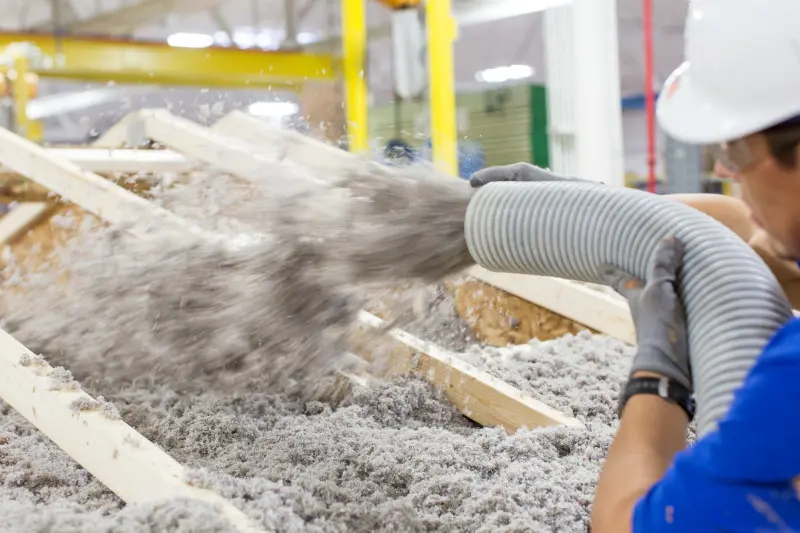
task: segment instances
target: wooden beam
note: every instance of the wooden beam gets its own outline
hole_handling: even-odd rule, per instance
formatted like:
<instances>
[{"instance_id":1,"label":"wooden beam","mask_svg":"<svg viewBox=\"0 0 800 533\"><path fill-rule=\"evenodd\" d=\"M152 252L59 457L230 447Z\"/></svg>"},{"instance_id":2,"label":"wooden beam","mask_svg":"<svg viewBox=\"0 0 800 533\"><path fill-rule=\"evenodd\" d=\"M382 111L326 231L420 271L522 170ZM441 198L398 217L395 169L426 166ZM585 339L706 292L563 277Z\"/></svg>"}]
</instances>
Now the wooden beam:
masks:
<instances>
[{"instance_id":1,"label":"wooden beam","mask_svg":"<svg viewBox=\"0 0 800 533\"><path fill-rule=\"evenodd\" d=\"M277 158L301 162L306 167L321 171L341 169L343 165L353 164L356 156L345 151L297 132L287 130L273 126L258 118L241 111L234 111L219 119L211 128L213 131L236 138L265 153Z\"/></svg>"},{"instance_id":2,"label":"wooden beam","mask_svg":"<svg viewBox=\"0 0 800 533\"><path fill-rule=\"evenodd\" d=\"M45 148L46 153L55 157L67 160L88 171L99 173L115 173L134 174L142 172L160 173L164 172L185 173L199 166L199 162L191 163L182 155L169 150L127 149L77 148ZM0 174L14 172L9 167L0 165Z\"/></svg>"},{"instance_id":3,"label":"wooden beam","mask_svg":"<svg viewBox=\"0 0 800 533\"><path fill-rule=\"evenodd\" d=\"M96 174L84 170L72 162L49 153L43 148L5 129L0 129L0 163L8 167L58 194L65 199L73 202L104 220L114 223L133 223L131 231L140 233L138 225L157 224L170 225L183 228L194 235L203 236L204 232L194 225L143 198L116 185Z\"/></svg>"},{"instance_id":4,"label":"wooden beam","mask_svg":"<svg viewBox=\"0 0 800 533\"><path fill-rule=\"evenodd\" d=\"M0 330L0 388L2 399L10 405L90 473L128 504L166 499L187 498L207 502L217 506L222 514L242 533L254 533L262 531L235 506L220 496L206 489L192 486L187 481L185 468L119 418L104 412L103 405L84 391L62 371L57 372L40 356L35 355L5 331Z\"/></svg>"},{"instance_id":5,"label":"wooden beam","mask_svg":"<svg viewBox=\"0 0 800 533\"><path fill-rule=\"evenodd\" d=\"M582 427L581 422L553 408L499 379L467 363L455 355L432 343L427 342L399 329L392 329L384 334L390 343L387 365L383 367L380 377L388 377L410 373L428 381L441 390L462 414L482 425L491 427L502 426L510 435L522 428L530 429L543 426L557 426ZM367 330L366 336L354 338L354 353L368 360L373 360L375 347L369 331L382 330L385 321L365 311L360 311L359 321Z\"/></svg>"},{"instance_id":6,"label":"wooden beam","mask_svg":"<svg viewBox=\"0 0 800 533\"><path fill-rule=\"evenodd\" d=\"M155 109L147 109L132 113L124 119L124 127L113 128L98 140L104 143L118 143L123 134L127 136L128 145L137 145L146 139L150 139L179 152L188 158L205 163L220 170L257 183L270 178L265 170L284 157L277 149L254 150L252 145L242 140L204 127L196 123L174 115L165 110Z\"/></svg>"},{"instance_id":7,"label":"wooden beam","mask_svg":"<svg viewBox=\"0 0 800 533\"><path fill-rule=\"evenodd\" d=\"M114 149L131 148L130 140L133 135L131 131L133 124L137 122L136 116L136 112L131 112L126 115L120 120L115 123L98 137L95 141L91 143L91 147L99 148Z\"/></svg>"}]
</instances>

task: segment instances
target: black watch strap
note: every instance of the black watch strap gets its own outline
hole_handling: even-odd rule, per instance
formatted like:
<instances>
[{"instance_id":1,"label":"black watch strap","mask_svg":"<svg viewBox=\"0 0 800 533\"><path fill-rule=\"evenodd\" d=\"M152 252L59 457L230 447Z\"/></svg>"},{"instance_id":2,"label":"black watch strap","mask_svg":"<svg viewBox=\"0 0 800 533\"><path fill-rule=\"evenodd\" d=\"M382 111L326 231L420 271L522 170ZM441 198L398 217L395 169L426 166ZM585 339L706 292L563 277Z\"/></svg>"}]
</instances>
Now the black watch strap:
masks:
<instances>
[{"instance_id":1,"label":"black watch strap","mask_svg":"<svg viewBox=\"0 0 800 533\"><path fill-rule=\"evenodd\" d=\"M618 414L621 417L624 407L631 397L638 394L649 394L658 396L669 402L676 404L682 408L686 413L690 422L694 418L696 407L692 392L682 384L666 377L637 377L629 380L621 392L619 401Z\"/></svg>"}]
</instances>

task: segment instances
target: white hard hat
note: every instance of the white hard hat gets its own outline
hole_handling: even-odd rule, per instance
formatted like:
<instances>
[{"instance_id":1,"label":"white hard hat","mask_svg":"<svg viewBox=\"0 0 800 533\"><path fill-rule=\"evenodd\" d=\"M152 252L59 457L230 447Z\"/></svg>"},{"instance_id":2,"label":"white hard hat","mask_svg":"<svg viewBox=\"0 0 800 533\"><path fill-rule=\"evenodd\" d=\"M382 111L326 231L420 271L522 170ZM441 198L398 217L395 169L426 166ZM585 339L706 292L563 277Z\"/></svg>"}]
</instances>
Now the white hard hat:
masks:
<instances>
[{"instance_id":1,"label":"white hard hat","mask_svg":"<svg viewBox=\"0 0 800 533\"><path fill-rule=\"evenodd\" d=\"M687 143L708 144L734 140L800 115L800 0L690 0L685 31L685 47L686 61L667 78L657 103L657 116L661 128L672 137Z\"/></svg>"}]
</instances>

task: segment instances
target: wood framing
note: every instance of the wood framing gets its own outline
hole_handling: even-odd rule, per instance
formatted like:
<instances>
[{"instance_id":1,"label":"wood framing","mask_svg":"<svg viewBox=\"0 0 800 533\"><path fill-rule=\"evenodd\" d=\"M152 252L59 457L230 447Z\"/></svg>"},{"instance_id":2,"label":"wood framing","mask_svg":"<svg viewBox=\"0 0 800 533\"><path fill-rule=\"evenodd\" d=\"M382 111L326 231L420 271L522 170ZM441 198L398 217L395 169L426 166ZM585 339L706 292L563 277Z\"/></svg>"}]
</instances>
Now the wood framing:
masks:
<instances>
[{"instance_id":1,"label":"wood framing","mask_svg":"<svg viewBox=\"0 0 800 533\"><path fill-rule=\"evenodd\" d=\"M391 344L385 348L387 357L384 365L379 365L381 378L400 375L411 374L431 382L443 392L462 414L484 426L502 426L510 435L522 428L530 429L543 426L557 426L582 427L581 422L553 408L499 379L469 364L435 344L425 341L399 329L392 329L384 334ZM355 353L369 360L375 360L375 339L368 332L364 337L354 339ZM365 311L361 311L358 316L362 325L372 331L381 330L385 321Z\"/></svg>"},{"instance_id":2,"label":"wood framing","mask_svg":"<svg viewBox=\"0 0 800 533\"><path fill-rule=\"evenodd\" d=\"M0 128L0 163L10 168L52 191L67 200L77 204L87 211L109 222L132 224L131 231L136 232L139 224L157 223L181 227L194 235L205 236L203 232L194 225L139 196L118 186L98 175L84 170L76 164L52 154L45 149L7 130Z\"/></svg>"},{"instance_id":3,"label":"wood framing","mask_svg":"<svg viewBox=\"0 0 800 533\"><path fill-rule=\"evenodd\" d=\"M63 372L57 372L39 356L35 355L5 331L0 330L0 389L3 399L96 478L127 503L139 503L163 499L186 498L204 501L213 504L241 533L254 533L262 531L235 506L215 493L187 483L185 469L156 445L148 440L123 421L105 413L102 404L86 393Z\"/></svg>"},{"instance_id":4,"label":"wood framing","mask_svg":"<svg viewBox=\"0 0 800 533\"><path fill-rule=\"evenodd\" d=\"M304 166L323 171L327 169L339 169L344 165L351 164L355 156L345 151L297 132L277 128L262 120L241 111L233 111L216 121L210 128L216 132L239 139L262 152L270 155L278 159L284 159L302 162Z\"/></svg>"},{"instance_id":5,"label":"wood framing","mask_svg":"<svg viewBox=\"0 0 800 533\"><path fill-rule=\"evenodd\" d=\"M68 454L126 502L136 503L166 498L194 498L214 504L240 532L255 532L260 530L235 506L216 494L187 482L185 469L156 445L146 439L124 422L104 411L102 404L87 394L64 371L56 371L5 332L0 329L0 396ZM439 386L465 415L484 425L501 425L509 432L544 425L580 426L580 422L559 412L436 347L399 330L392 330L386 335L396 343L388 375L414 372ZM208 234L181 218L77 165L6 130L0 130L0 163L40 184L105 221L115 223L134 223L144 221L173 225L202 238L222 238ZM237 144L228 137L161 113L152 112L145 117L156 117L147 130L185 136L174 144L204 156L196 158L214 164L224 162L231 173L252 172L266 155L256 154L243 163L231 163L228 158L254 152L245 143ZM31 222L43 216L48 208L48 204L30 204L18 207L0 221L0 239L8 241L26 230ZM358 316L363 326L371 329L380 328L384 322L373 315L363 312ZM350 384L363 381L361 377L339 374Z\"/></svg>"},{"instance_id":6,"label":"wood framing","mask_svg":"<svg viewBox=\"0 0 800 533\"><path fill-rule=\"evenodd\" d=\"M406 361L410 361L411 354L417 353L423 357L426 365L431 369L431 380L453 397L455 403L463 412L480 423L491 425L499 424L512 429L564 423L569 425L577 422L538 402L496 379L472 367L432 345L428 351L420 351L421 341L401 331L392 331L390 335L405 346ZM159 142L176 147L188 145L203 147L202 154L205 161L216 166L221 166L233 155L241 157L240 153L230 154L230 146L236 146L227 136L210 132L205 128L170 115L152 111L148 111L134 120L152 121L150 125L142 124L148 131L161 127L163 135ZM375 326L375 320L381 320L368 313L361 313L361 321L370 326ZM256 153L246 165L260 165L264 155ZM499 411L508 407L511 412L510 418L505 420ZM255 151L243 143L240 148L251 154ZM455 386L452 381L453 374L460 377ZM460 393L462 384L468 387L467 392ZM335 152L331 152L332 163L336 163ZM151 209L157 208L145 200L145 204ZM399 369L406 372L413 369L407 366ZM254 166L242 166L245 171ZM278 146L278 138L272 145ZM236 165L231 165L231 173ZM240 175L248 180L248 175ZM173 137L180 139L172 142ZM134 127L130 121L128 127Z\"/></svg>"},{"instance_id":7,"label":"wood framing","mask_svg":"<svg viewBox=\"0 0 800 533\"><path fill-rule=\"evenodd\" d=\"M185 156L170 150L128 149L74 148L46 148L45 153L60 159L66 160L88 171L98 173L114 173L135 174L143 172L161 173L165 172L184 173L191 170L198 165L188 161ZM0 174L14 172L11 168L4 166L0 166Z\"/></svg>"},{"instance_id":8,"label":"wood framing","mask_svg":"<svg viewBox=\"0 0 800 533\"><path fill-rule=\"evenodd\" d=\"M161 109L147 109L130 113L119 125L112 128L97 141L99 146L115 145L123 137L127 138L127 144L138 145L148 138L181 153L188 158L205 163L212 167L254 182L263 182L265 178L265 169L281 157L278 151L253 150L253 146L237 137L229 136L210 129Z\"/></svg>"}]
</instances>

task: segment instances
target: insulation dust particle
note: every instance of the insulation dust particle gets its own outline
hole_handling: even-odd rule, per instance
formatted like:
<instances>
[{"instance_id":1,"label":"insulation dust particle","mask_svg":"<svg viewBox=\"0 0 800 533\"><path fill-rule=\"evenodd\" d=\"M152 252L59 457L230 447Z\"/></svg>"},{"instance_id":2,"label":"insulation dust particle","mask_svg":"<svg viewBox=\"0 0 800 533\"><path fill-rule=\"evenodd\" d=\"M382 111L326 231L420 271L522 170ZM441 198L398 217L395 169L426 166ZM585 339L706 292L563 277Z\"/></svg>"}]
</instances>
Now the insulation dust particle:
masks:
<instances>
[{"instance_id":1,"label":"insulation dust particle","mask_svg":"<svg viewBox=\"0 0 800 533\"><path fill-rule=\"evenodd\" d=\"M194 469L188 470L184 473L184 482L189 485L197 488L208 489L212 483L212 475L206 469Z\"/></svg>"},{"instance_id":2,"label":"insulation dust particle","mask_svg":"<svg viewBox=\"0 0 800 533\"><path fill-rule=\"evenodd\" d=\"M79 412L88 411L99 410L101 406L100 402L90 397L83 396L76 399L70 403L70 408L74 411Z\"/></svg>"},{"instance_id":3,"label":"insulation dust particle","mask_svg":"<svg viewBox=\"0 0 800 533\"><path fill-rule=\"evenodd\" d=\"M80 390L81 386L73 377L72 373L63 367L60 366L53 369L49 375L50 381L50 390Z\"/></svg>"},{"instance_id":4,"label":"insulation dust particle","mask_svg":"<svg viewBox=\"0 0 800 533\"><path fill-rule=\"evenodd\" d=\"M111 403L105 400L104 396L100 396L96 399L84 396L77 399L70 403L70 408L77 412L100 410L108 419L117 420L122 419L118 409Z\"/></svg>"},{"instance_id":5,"label":"insulation dust particle","mask_svg":"<svg viewBox=\"0 0 800 533\"><path fill-rule=\"evenodd\" d=\"M112 420L120 420L121 416L119 411L117 407L112 403L108 401L102 396L98 396L97 401L101 408L104 415L108 418Z\"/></svg>"},{"instance_id":6,"label":"insulation dust particle","mask_svg":"<svg viewBox=\"0 0 800 533\"><path fill-rule=\"evenodd\" d=\"M19 358L19 364L22 366L43 365L47 364L45 360L41 354L25 353Z\"/></svg>"}]
</instances>

